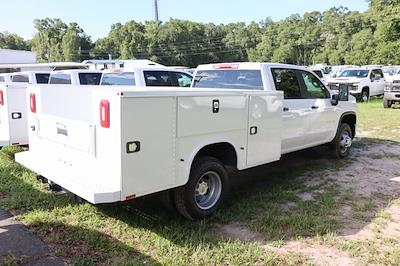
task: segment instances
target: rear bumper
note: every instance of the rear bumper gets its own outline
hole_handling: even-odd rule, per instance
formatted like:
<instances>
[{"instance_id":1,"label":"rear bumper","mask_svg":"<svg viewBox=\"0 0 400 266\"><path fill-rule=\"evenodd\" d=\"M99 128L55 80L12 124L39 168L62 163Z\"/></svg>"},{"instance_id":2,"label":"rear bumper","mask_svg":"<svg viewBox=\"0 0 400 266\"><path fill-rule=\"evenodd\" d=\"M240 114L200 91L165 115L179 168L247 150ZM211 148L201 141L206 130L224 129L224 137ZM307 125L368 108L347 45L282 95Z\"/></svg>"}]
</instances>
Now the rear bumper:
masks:
<instances>
[{"instance_id":1,"label":"rear bumper","mask_svg":"<svg viewBox=\"0 0 400 266\"><path fill-rule=\"evenodd\" d=\"M109 203L121 201L121 190L115 190L104 187L97 183L89 183L83 168L81 173L77 173L72 167L62 162L54 160L53 158L44 158L31 151L24 152L18 153L15 156L15 160L19 163L30 169L38 174L59 185L70 192L94 204Z\"/></svg>"}]
</instances>

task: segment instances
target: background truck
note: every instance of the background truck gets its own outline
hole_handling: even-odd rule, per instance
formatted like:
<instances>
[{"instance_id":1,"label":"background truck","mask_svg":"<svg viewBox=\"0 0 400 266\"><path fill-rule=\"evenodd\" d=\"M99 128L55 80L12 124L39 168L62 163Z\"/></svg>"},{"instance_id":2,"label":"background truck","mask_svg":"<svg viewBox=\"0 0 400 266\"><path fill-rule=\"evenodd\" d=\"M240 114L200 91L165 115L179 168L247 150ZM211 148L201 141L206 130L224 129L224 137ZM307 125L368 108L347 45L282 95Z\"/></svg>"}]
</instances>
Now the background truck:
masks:
<instances>
[{"instance_id":1,"label":"background truck","mask_svg":"<svg viewBox=\"0 0 400 266\"><path fill-rule=\"evenodd\" d=\"M369 100L369 96L376 96L384 94L385 78L382 69L374 67L370 68L349 68L345 69L336 77L328 80L328 85L331 90L337 91L340 85L343 84L348 85L350 89L350 94L357 98L357 100L364 102Z\"/></svg>"},{"instance_id":2,"label":"background truck","mask_svg":"<svg viewBox=\"0 0 400 266\"><path fill-rule=\"evenodd\" d=\"M29 84L47 84L49 77L49 72L41 72L21 72L1 75L0 80L0 147L11 145L24 145L28 144L27 113L26 89Z\"/></svg>"},{"instance_id":3,"label":"background truck","mask_svg":"<svg viewBox=\"0 0 400 266\"><path fill-rule=\"evenodd\" d=\"M384 108L391 108L393 104L398 103L400 103L400 75L396 75L391 82L386 82L385 88L384 91L384 95L383 102Z\"/></svg>"},{"instance_id":4,"label":"background truck","mask_svg":"<svg viewBox=\"0 0 400 266\"><path fill-rule=\"evenodd\" d=\"M152 87L156 86L171 87L190 87L192 80L192 76L189 74L183 71L174 70L170 68L166 67L154 66L150 66L142 67L138 66L136 67L125 67L124 69L120 69L104 71L101 80L100 85L110 85L114 86L118 85L131 86L146 87L144 86Z\"/></svg>"},{"instance_id":5,"label":"background truck","mask_svg":"<svg viewBox=\"0 0 400 266\"><path fill-rule=\"evenodd\" d=\"M101 80L102 75L102 71L90 70L85 70L82 69L78 70L65 70L55 71L51 72L48 84L56 85L54 84L63 85L99 85Z\"/></svg>"},{"instance_id":6,"label":"background truck","mask_svg":"<svg viewBox=\"0 0 400 266\"><path fill-rule=\"evenodd\" d=\"M290 65L250 63L199 66L191 88L162 87L91 86L81 89L76 86L58 86L56 95L51 85L31 86L28 94L33 96L35 105L29 107L30 150L16 154L16 160L41 176L94 204L124 201L162 191L182 215L190 219L199 219L209 216L221 206L229 192L228 166L241 170L279 160L282 154L327 143L331 144L334 154L340 158L348 156L356 129L356 110L355 101L339 101L338 95L331 95L314 73L304 68Z\"/></svg>"}]
</instances>

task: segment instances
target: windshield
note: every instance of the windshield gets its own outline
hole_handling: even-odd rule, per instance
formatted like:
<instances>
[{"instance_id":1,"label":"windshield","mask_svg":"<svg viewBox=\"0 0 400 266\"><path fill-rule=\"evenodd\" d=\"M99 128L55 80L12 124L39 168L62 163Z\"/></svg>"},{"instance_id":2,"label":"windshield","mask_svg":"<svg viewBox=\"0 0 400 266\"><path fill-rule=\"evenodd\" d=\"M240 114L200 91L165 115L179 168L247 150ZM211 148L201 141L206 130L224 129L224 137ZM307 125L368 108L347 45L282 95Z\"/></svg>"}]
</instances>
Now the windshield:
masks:
<instances>
[{"instance_id":1,"label":"windshield","mask_svg":"<svg viewBox=\"0 0 400 266\"><path fill-rule=\"evenodd\" d=\"M369 70L345 70L338 76L341 77L349 77L366 78L368 76Z\"/></svg>"},{"instance_id":2,"label":"windshield","mask_svg":"<svg viewBox=\"0 0 400 266\"><path fill-rule=\"evenodd\" d=\"M193 87L208 88L235 89L258 90L263 90L263 84L260 70L207 70L203 71L198 71L196 75Z\"/></svg>"},{"instance_id":3,"label":"windshield","mask_svg":"<svg viewBox=\"0 0 400 266\"><path fill-rule=\"evenodd\" d=\"M319 78L323 78L323 74L321 70L313 70L313 71Z\"/></svg>"}]
</instances>

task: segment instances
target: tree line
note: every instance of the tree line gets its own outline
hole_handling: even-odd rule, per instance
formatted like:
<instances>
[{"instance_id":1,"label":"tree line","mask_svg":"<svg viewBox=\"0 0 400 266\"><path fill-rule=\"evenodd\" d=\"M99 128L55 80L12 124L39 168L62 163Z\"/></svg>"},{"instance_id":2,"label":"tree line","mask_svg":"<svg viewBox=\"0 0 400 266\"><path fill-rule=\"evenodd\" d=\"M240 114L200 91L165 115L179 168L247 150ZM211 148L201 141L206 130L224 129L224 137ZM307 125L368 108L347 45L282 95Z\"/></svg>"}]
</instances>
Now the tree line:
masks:
<instances>
[{"instance_id":1,"label":"tree line","mask_svg":"<svg viewBox=\"0 0 400 266\"><path fill-rule=\"evenodd\" d=\"M301 65L310 65L318 63L363 65L368 64L400 64L400 0L369 0L369 9L364 12L349 11L346 7L335 7L323 12L316 11L298 15L293 15L283 20L275 22L268 18L260 22L219 24L194 22L185 20L173 19L163 23L152 21L142 22L130 21L124 24L119 23L112 25L108 35L94 42L77 23L66 24L59 19L43 19L35 20L34 25L37 32L32 40L26 41L15 34L0 33L0 48L31 49L37 52L39 61L80 61L91 58L102 59L114 58L125 59L141 59L146 58L167 65L181 65L194 67L202 63L242 61L256 61L290 63Z\"/></svg>"}]
</instances>

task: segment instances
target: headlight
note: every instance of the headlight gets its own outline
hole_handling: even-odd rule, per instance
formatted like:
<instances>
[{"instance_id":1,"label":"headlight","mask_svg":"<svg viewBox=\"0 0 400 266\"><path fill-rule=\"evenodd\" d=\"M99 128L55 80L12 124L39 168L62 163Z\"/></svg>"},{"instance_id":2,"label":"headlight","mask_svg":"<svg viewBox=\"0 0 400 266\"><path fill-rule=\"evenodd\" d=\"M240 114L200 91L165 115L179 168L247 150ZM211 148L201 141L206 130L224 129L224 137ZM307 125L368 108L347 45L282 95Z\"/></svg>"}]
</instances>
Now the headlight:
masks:
<instances>
[{"instance_id":1,"label":"headlight","mask_svg":"<svg viewBox=\"0 0 400 266\"><path fill-rule=\"evenodd\" d=\"M348 89L355 91L359 90L358 89L358 85L360 84L356 83L354 83L349 86L350 88Z\"/></svg>"},{"instance_id":2,"label":"headlight","mask_svg":"<svg viewBox=\"0 0 400 266\"><path fill-rule=\"evenodd\" d=\"M392 86L392 84L390 83L386 83L384 89L384 91L390 91Z\"/></svg>"}]
</instances>

